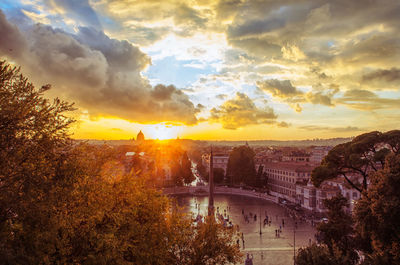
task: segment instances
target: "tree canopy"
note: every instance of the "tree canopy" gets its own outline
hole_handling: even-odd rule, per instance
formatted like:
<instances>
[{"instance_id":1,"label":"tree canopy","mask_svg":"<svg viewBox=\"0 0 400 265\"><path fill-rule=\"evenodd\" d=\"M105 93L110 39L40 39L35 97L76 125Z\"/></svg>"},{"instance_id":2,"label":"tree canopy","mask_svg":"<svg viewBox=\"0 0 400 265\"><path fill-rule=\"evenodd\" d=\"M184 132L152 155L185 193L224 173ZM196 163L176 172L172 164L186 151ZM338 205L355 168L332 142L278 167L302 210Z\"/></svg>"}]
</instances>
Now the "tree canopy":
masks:
<instances>
[{"instance_id":1,"label":"tree canopy","mask_svg":"<svg viewBox=\"0 0 400 265\"><path fill-rule=\"evenodd\" d=\"M19 69L11 67L4 62L0 62L0 256L3 264L199 264L199 260L205 264L222 264L239 261L241 257L238 247L233 244L233 235L231 231L211 221L197 226L190 217L173 210L169 199L156 190L150 187L148 178L126 173L125 167L112 147L79 144L68 137L68 127L73 121L66 114L73 109L72 105L56 99L51 103L42 94L51 87L46 86L38 90L19 73Z\"/></svg>"},{"instance_id":2,"label":"tree canopy","mask_svg":"<svg viewBox=\"0 0 400 265\"><path fill-rule=\"evenodd\" d=\"M300 249L296 256L296 264L300 265L304 264L323 265L347 265L356 264L359 259L356 249L354 237L353 221L350 215L343 210L347 205L347 199L340 195L339 196L324 200L324 204L327 209L327 217L328 221L320 223L317 227L318 234L318 238L321 244L317 245L313 245Z\"/></svg>"},{"instance_id":3,"label":"tree canopy","mask_svg":"<svg viewBox=\"0 0 400 265\"><path fill-rule=\"evenodd\" d=\"M321 164L313 170L311 179L314 185L318 187L323 181L343 176L348 184L353 188L361 192L367 190L368 184L368 179L371 172L375 172L384 167L386 155L390 153L400 154L400 130L393 130L385 133L375 131L363 134L356 137L350 142L340 144L334 147L323 160Z\"/></svg>"},{"instance_id":4,"label":"tree canopy","mask_svg":"<svg viewBox=\"0 0 400 265\"><path fill-rule=\"evenodd\" d=\"M227 175L231 180L232 184L239 184L243 183L249 185L255 185L256 179L256 172L255 168L254 159L255 153L249 146L245 145L244 146L234 147L229 156L227 168Z\"/></svg>"},{"instance_id":5,"label":"tree canopy","mask_svg":"<svg viewBox=\"0 0 400 265\"><path fill-rule=\"evenodd\" d=\"M400 196L399 192L400 188L400 155L391 154L386 158L385 168L371 175L371 184L365 195L357 203L355 210L356 229L360 238L359 245L366 254L366 264L400 264Z\"/></svg>"},{"instance_id":6,"label":"tree canopy","mask_svg":"<svg viewBox=\"0 0 400 265\"><path fill-rule=\"evenodd\" d=\"M338 197L324 201L328 211L328 222L320 224L317 228L322 240L322 245L309 247L299 251L297 259L304 264L332 264L323 260L330 257L336 260L333 264L354 264L359 258L362 265L400 264L400 230L399 226L400 220L400 197L398 192L400 188L400 170L399 131L395 130L384 133L374 132L357 136L352 142L335 147L324 160L321 166L313 173L314 181L318 182L335 177L339 174L348 174L358 172L364 179L368 178L368 186L360 185L359 189L363 191L363 196L357 201L352 217L343 211L343 207L347 204L346 199L342 197ZM316 259L322 263L315 263ZM323 176L324 170L327 175Z\"/></svg>"}]
</instances>

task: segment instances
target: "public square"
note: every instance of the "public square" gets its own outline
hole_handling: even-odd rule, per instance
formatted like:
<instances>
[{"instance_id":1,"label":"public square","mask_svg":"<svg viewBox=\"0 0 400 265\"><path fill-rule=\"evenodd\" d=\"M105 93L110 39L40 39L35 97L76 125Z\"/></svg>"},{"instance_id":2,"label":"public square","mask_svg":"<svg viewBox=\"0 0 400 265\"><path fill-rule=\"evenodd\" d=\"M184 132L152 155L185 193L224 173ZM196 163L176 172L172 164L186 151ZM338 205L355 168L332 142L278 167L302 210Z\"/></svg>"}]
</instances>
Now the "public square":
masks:
<instances>
[{"instance_id":1,"label":"public square","mask_svg":"<svg viewBox=\"0 0 400 265\"><path fill-rule=\"evenodd\" d=\"M225 216L235 225L239 225L240 231L243 235L244 239L244 248L243 242L240 238L240 247L246 258L247 253L253 256L253 265L267 264L282 265L293 264L293 251L294 235L293 231L295 221L289 217L284 207L272 202L243 196L231 195L215 195L214 202L216 212ZM177 198L179 206L183 207L184 211L193 213L195 218L199 214L206 216L208 211L208 196L181 196ZM295 234L295 243L296 251L300 246L305 246L314 241L315 228L309 224L304 222L297 222L297 226ZM267 215L271 225L264 225L264 220ZM278 238L276 235L276 230L281 228L281 232ZM260 233L260 213L262 218L261 221L261 236ZM248 217L249 221L244 220L246 214ZM256 221L254 215L258 215ZM284 227L282 224L283 219Z\"/></svg>"}]
</instances>

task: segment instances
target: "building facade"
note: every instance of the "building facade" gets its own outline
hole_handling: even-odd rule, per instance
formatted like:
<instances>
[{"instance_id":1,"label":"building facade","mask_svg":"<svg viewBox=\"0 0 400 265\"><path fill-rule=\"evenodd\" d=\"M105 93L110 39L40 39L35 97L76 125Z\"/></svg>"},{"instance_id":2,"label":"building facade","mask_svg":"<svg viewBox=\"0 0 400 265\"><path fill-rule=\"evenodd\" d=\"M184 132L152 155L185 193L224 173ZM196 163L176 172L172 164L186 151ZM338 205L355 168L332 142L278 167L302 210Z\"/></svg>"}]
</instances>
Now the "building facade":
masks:
<instances>
[{"instance_id":1,"label":"building facade","mask_svg":"<svg viewBox=\"0 0 400 265\"><path fill-rule=\"evenodd\" d=\"M229 154L223 153L215 153L217 154L213 154L213 167L214 169L219 168L224 170L224 174L226 174L227 167L229 158ZM203 154L202 157L202 163L205 167L209 172L210 164L210 154Z\"/></svg>"},{"instance_id":2,"label":"building facade","mask_svg":"<svg viewBox=\"0 0 400 265\"><path fill-rule=\"evenodd\" d=\"M296 186L300 183L306 184L310 178L313 167L309 165L305 164L293 163L286 163L283 162L279 163L264 163L264 171L266 175L268 187L269 187L271 194L288 200L292 202L296 202Z\"/></svg>"}]
</instances>

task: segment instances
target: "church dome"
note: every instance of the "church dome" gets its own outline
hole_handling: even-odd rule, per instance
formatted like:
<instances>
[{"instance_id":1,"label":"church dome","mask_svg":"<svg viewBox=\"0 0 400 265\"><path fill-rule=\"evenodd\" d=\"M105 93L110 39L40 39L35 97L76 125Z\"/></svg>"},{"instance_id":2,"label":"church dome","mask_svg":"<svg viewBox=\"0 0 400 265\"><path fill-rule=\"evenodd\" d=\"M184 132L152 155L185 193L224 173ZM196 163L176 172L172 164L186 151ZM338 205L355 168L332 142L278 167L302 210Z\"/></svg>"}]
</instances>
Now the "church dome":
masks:
<instances>
[{"instance_id":1,"label":"church dome","mask_svg":"<svg viewBox=\"0 0 400 265\"><path fill-rule=\"evenodd\" d=\"M141 130L140 131L137 136L137 138L136 138L138 142L141 142L145 140L144 134L143 134Z\"/></svg>"}]
</instances>

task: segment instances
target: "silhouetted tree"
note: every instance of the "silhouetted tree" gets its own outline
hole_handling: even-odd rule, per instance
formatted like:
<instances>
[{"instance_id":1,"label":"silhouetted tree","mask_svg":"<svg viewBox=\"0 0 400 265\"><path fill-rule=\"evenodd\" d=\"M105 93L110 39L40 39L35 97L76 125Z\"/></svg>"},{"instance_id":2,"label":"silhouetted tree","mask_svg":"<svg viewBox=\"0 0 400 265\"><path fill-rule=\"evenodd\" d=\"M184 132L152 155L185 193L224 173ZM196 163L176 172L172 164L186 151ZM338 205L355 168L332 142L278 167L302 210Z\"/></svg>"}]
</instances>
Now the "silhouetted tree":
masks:
<instances>
[{"instance_id":1,"label":"silhouetted tree","mask_svg":"<svg viewBox=\"0 0 400 265\"><path fill-rule=\"evenodd\" d=\"M385 168L371 175L371 182L369 188L361 199L357 203L355 210L356 229L360 238L359 242L359 246L366 254L366 264L400 264L400 196L399 192L400 188L400 155L390 154L386 159Z\"/></svg>"},{"instance_id":2,"label":"silhouetted tree","mask_svg":"<svg viewBox=\"0 0 400 265\"><path fill-rule=\"evenodd\" d=\"M255 154L253 150L248 146L241 146L233 148L229 156L227 170L227 174L231 179L232 184L239 184L244 183L248 185L255 185L256 179L256 174L254 162L254 158Z\"/></svg>"},{"instance_id":3,"label":"silhouetted tree","mask_svg":"<svg viewBox=\"0 0 400 265\"><path fill-rule=\"evenodd\" d=\"M326 199L323 203L327 210L327 215L328 221L320 223L317 227L318 232L322 242L328 247L329 253L333 256L344 261L344 264L355 264L359 258L355 251L353 221L351 216L344 210L348 205L347 199L340 194L337 196L330 199Z\"/></svg>"},{"instance_id":4,"label":"silhouetted tree","mask_svg":"<svg viewBox=\"0 0 400 265\"><path fill-rule=\"evenodd\" d=\"M193 174L192 170L192 166L191 162L188 157L186 150L182 155L181 162L181 172L183 180L185 184L189 184L193 182L195 180L195 176Z\"/></svg>"},{"instance_id":5,"label":"silhouetted tree","mask_svg":"<svg viewBox=\"0 0 400 265\"><path fill-rule=\"evenodd\" d=\"M367 190L369 176L371 172L375 172L384 167L385 159L386 155L391 152L396 154L400 154L400 130L395 130L384 133L376 131L360 135L356 137L350 142L340 144L334 147L323 160L320 166L313 170L311 179L314 185L318 187L323 181L343 176L347 182L351 185L351 187L361 192ZM362 178L361 184L350 177L356 175Z\"/></svg>"},{"instance_id":6,"label":"silhouetted tree","mask_svg":"<svg viewBox=\"0 0 400 265\"><path fill-rule=\"evenodd\" d=\"M215 168L213 169L214 175L213 174L214 180L214 182L219 184L223 183L225 174L224 175L224 170L221 168Z\"/></svg>"}]
</instances>

